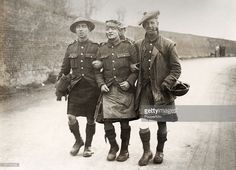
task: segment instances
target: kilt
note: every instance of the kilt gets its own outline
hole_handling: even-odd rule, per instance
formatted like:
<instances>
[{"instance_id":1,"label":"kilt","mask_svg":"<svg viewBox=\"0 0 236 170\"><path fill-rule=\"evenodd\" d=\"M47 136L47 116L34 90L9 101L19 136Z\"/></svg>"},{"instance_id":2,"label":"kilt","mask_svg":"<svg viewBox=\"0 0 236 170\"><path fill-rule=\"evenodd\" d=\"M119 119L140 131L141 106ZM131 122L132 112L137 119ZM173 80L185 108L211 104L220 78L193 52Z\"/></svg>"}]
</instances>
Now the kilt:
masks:
<instances>
[{"instance_id":1,"label":"kilt","mask_svg":"<svg viewBox=\"0 0 236 170\"><path fill-rule=\"evenodd\" d=\"M98 112L96 118L97 122L102 123L105 121L114 122L119 122L123 120L134 120L138 118L138 117L135 111L134 110L134 94L130 92L124 91L118 87L114 85L111 85L109 89L111 90L107 93L103 93L102 97L101 95L101 101L102 103L99 109L98 107L96 112Z\"/></svg>"},{"instance_id":2,"label":"kilt","mask_svg":"<svg viewBox=\"0 0 236 170\"><path fill-rule=\"evenodd\" d=\"M175 103L173 102L162 105L155 105L155 103L151 88L151 82L147 83L142 87L141 92L139 112L139 117L142 118L150 120L154 120L160 122L173 122L178 120L177 114L175 106ZM150 111L152 107L153 109L154 110ZM146 111L149 109L150 112ZM152 111L155 110L155 112Z\"/></svg>"},{"instance_id":3,"label":"kilt","mask_svg":"<svg viewBox=\"0 0 236 170\"><path fill-rule=\"evenodd\" d=\"M77 82L71 90L69 94L68 101L67 114L70 114L76 116L81 116L85 117L92 118L94 117L94 113L95 111L96 105L100 92L97 86L95 86L90 83L86 80L82 78L79 82Z\"/></svg>"}]
</instances>

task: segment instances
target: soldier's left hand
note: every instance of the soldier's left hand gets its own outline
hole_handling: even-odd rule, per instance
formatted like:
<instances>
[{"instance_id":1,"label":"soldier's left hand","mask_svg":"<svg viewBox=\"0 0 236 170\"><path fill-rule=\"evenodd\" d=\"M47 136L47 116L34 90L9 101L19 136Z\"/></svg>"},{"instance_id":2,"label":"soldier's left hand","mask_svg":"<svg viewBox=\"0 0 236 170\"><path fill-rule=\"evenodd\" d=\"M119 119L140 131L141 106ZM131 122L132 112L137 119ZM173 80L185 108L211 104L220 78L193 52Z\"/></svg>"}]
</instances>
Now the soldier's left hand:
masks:
<instances>
[{"instance_id":1,"label":"soldier's left hand","mask_svg":"<svg viewBox=\"0 0 236 170\"><path fill-rule=\"evenodd\" d=\"M122 90L126 91L130 88L130 84L126 81L124 81L120 83L119 84Z\"/></svg>"},{"instance_id":2,"label":"soldier's left hand","mask_svg":"<svg viewBox=\"0 0 236 170\"><path fill-rule=\"evenodd\" d=\"M139 70L139 63L135 63L137 64L131 64L130 67L131 72L134 72Z\"/></svg>"},{"instance_id":3,"label":"soldier's left hand","mask_svg":"<svg viewBox=\"0 0 236 170\"><path fill-rule=\"evenodd\" d=\"M69 100L68 99L68 95L63 96L65 97L65 101Z\"/></svg>"},{"instance_id":4,"label":"soldier's left hand","mask_svg":"<svg viewBox=\"0 0 236 170\"><path fill-rule=\"evenodd\" d=\"M102 61L98 60L96 60L92 62L93 67L96 69L101 69L103 65Z\"/></svg>"},{"instance_id":5,"label":"soldier's left hand","mask_svg":"<svg viewBox=\"0 0 236 170\"><path fill-rule=\"evenodd\" d=\"M161 85L161 90L164 91L169 91L171 89L169 89L167 84L165 83L167 82L163 82Z\"/></svg>"}]
</instances>

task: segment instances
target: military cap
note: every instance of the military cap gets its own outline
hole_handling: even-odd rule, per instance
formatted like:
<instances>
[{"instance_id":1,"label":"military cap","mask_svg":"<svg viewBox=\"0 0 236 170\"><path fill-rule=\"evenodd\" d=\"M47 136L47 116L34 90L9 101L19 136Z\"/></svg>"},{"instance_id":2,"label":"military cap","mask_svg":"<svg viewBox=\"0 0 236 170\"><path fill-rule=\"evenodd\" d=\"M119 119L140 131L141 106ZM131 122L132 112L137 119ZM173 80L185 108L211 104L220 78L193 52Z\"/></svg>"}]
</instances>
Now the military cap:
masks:
<instances>
[{"instance_id":1,"label":"military cap","mask_svg":"<svg viewBox=\"0 0 236 170\"><path fill-rule=\"evenodd\" d=\"M156 18L157 19L160 14L160 12L158 11L154 11L150 12L144 12L143 15L142 19L140 20L138 24L141 25L142 24L149 19Z\"/></svg>"},{"instance_id":2,"label":"military cap","mask_svg":"<svg viewBox=\"0 0 236 170\"><path fill-rule=\"evenodd\" d=\"M115 27L119 29L121 28L121 23L119 21L115 20L108 20L105 22L107 27Z\"/></svg>"},{"instance_id":3,"label":"military cap","mask_svg":"<svg viewBox=\"0 0 236 170\"><path fill-rule=\"evenodd\" d=\"M93 22L86 18L82 17L79 17L71 24L70 29L73 33L76 33L75 29L78 24L82 22L86 23L87 24L90 31L94 30L95 26Z\"/></svg>"},{"instance_id":4,"label":"military cap","mask_svg":"<svg viewBox=\"0 0 236 170\"><path fill-rule=\"evenodd\" d=\"M120 28L123 29L123 28L127 28L127 25L126 24L121 22Z\"/></svg>"}]
</instances>

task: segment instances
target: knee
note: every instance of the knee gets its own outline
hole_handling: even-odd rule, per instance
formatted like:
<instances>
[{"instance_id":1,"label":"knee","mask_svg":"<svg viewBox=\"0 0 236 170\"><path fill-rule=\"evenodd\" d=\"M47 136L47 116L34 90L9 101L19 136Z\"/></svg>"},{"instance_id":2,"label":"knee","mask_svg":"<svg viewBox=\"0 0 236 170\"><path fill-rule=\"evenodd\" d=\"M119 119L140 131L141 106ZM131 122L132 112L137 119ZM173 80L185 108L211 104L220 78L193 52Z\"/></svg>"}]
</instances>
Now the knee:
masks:
<instances>
[{"instance_id":1,"label":"knee","mask_svg":"<svg viewBox=\"0 0 236 170\"><path fill-rule=\"evenodd\" d=\"M112 123L110 122L104 122L104 129L105 131L109 130L114 129L114 127Z\"/></svg>"},{"instance_id":2,"label":"knee","mask_svg":"<svg viewBox=\"0 0 236 170\"><path fill-rule=\"evenodd\" d=\"M121 129L129 129L130 128L129 123L129 121L125 121L120 123L121 125Z\"/></svg>"},{"instance_id":3,"label":"knee","mask_svg":"<svg viewBox=\"0 0 236 170\"><path fill-rule=\"evenodd\" d=\"M77 121L76 116L68 114L68 123L71 124L75 124Z\"/></svg>"},{"instance_id":4,"label":"knee","mask_svg":"<svg viewBox=\"0 0 236 170\"><path fill-rule=\"evenodd\" d=\"M158 134L167 134L167 129L166 122L158 122Z\"/></svg>"},{"instance_id":5,"label":"knee","mask_svg":"<svg viewBox=\"0 0 236 170\"><path fill-rule=\"evenodd\" d=\"M142 131L146 131L146 129L149 129L150 124L147 120L147 122L142 121L140 124L139 129Z\"/></svg>"},{"instance_id":6,"label":"knee","mask_svg":"<svg viewBox=\"0 0 236 170\"><path fill-rule=\"evenodd\" d=\"M92 125L96 124L95 123L95 120L91 118L87 118L87 124Z\"/></svg>"}]
</instances>

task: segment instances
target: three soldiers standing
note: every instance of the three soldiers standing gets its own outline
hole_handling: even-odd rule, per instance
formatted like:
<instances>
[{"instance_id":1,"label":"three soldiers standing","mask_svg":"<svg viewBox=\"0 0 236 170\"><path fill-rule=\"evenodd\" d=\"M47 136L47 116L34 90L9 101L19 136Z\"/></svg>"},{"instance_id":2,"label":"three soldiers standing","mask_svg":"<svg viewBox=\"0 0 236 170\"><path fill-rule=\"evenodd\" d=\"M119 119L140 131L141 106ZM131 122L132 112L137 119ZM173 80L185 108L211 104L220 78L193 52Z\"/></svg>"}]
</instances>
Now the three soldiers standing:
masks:
<instances>
[{"instance_id":1,"label":"three soldiers standing","mask_svg":"<svg viewBox=\"0 0 236 170\"><path fill-rule=\"evenodd\" d=\"M78 41L68 46L59 77L63 74L68 75L72 69L71 83L68 104L68 115L70 131L74 134L76 141L71 152L72 155L76 155L84 144L79 131L79 125L76 116L87 116L86 135L86 139L84 153L85 158L93 153L90 148L93 136L95 132L94 114L96 105L100 91L101 91L101 99L103 104L100 109L103 119L105 133L105 137L109 139L110 149L106 159L109 161L126 161L129 156L128 148L131 129L128 121L137 119L137 112L140 117L145 118L143 112L143 106L151 105L156 106L174 106L174 101L175 97L168 92L179 77L181 73L181 68L175 46L175 43L170 40L159 35L158 22L159 11L145 13L139 24L142 25L146 32L144 39L138 41L134 44L122 37L122 25L117 20L110 20L106 21L106 34L108 41L99 45L88 40L88 33L94 29L94 24L87 19L81 18L77 19L71 26L71 31L78 35ZM177 114L171 114L159 120L156 120L158 125L157 136L158 143L155 156L153 160L154 163L162 163L163 159L163 152L164 144L167 139L167 132L166 121L177 121ZM143 145L143 154L139 162L139 166L146 166L153 156L150 147L150 131L147 123L141 123L139 134ZM116 157L119 147L116 140L116 134L113 122L120 122L121 128L121 147L119 155ZM101 61L98 65L94 60ZM137 87L134 86L137 79Z\"/></svg>"}]
</instances>

